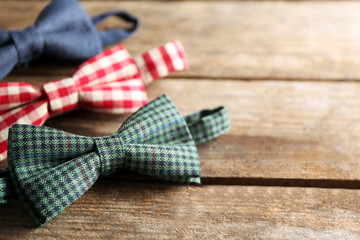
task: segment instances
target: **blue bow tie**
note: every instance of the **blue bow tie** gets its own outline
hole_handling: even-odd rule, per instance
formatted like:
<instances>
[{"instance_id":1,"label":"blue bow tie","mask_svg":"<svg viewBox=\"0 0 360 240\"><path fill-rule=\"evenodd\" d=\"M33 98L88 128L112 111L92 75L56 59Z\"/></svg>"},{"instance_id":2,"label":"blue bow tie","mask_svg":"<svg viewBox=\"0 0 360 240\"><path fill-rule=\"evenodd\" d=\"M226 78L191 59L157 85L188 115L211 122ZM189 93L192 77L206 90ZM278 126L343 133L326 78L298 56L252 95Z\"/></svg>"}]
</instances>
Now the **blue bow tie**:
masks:
<instances>
[{"instance_id":1,"label":"blue bow tie","mask_svg":"<svg viewBox=\"0 0 360 240\"><path fill-rule=\"evenodd\" d=\"M16 64L21 64L29 62L42 56L78 61L83 61L101 52L103 47L107 45L112 44L128 37L135 32L138 26L138 20L133 16L128 13L121 11L110 11L90 18L81 6L76 0L53 0L41 13L37 19L35 24L23 30L17 31L5 31L0 28L0 80L8 74ZM134 24L131 29L114 29L97 31L94 27L112 14Z\"/></svg>"}]
</instances>

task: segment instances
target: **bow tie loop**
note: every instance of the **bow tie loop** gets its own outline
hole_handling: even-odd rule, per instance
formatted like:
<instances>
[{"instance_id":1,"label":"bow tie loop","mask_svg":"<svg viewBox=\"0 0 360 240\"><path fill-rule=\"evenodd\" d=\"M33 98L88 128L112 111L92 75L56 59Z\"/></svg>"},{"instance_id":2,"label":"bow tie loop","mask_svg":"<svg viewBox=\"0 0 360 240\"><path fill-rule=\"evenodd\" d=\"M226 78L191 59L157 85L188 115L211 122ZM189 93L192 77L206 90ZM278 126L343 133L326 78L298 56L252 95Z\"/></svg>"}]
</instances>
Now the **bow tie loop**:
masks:
<instances>
[{"instance_id":1,"label":"bow tie loop","mask_svg":"<svg viewBox=\"0 0 360 240\"><path fill-rule=\"evenodd\" d=\"M119 40L117 39L124 39L128 37L139 28L139 22L136 17L124 11L110 11L105 13L92 17L92 21L94 25L98 25L109 17L111 16L115 16L120 18L132 24L132 27L128 29L110 29L102 30L98 31L102 44L103 47L113 44Z\"/></svg>"},{"instance_id":2,"label":"bow tie loop","mask_svg":"<svg viewBox=\"0 0 360 240\"><path fill-rule=\"evenodd\" d=\"M9 33L14 43L17 53L18 58L18 62L21 64L27 63L33 59L38 59L43 53L44 48L45 44L44 45L44 40L41 34L40 34L35 26L31 26L21 31L10 31Z\"/></svg>"}]
</instances>

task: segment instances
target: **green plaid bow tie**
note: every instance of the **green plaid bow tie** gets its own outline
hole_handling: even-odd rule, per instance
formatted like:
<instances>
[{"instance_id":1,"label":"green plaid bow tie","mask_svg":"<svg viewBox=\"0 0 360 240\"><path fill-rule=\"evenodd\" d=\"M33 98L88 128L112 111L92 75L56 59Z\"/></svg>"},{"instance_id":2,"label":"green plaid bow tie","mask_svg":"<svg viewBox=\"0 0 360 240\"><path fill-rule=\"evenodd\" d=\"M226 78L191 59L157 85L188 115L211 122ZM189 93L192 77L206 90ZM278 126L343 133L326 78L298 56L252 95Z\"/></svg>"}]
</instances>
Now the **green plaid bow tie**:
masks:
<instances>
[{"instance_id":1,"label":"green plaid bow tie","mask_svg":"<svg viewBox=\"0 0 360 240\"><path fill-rule=\"evenodd\" d=\"M108 175L121 169L128 169L140 173L160 178L164 180L179 183L200 183L201 170L195 144L209 140L220 135L229 129L230 125L226 108L222 107L216 109L200 111L183 118L168 97L164 95L145 106L129 117L117 132L109 136L93 138L75 135L51 128L28 125L13 125L9 133L9 152L8 157L9 167L0 171L0 202L5 203L19 196L24 202L36 222L40 225L45 223L57 215L78 198L91 187L100 175Z\"/></svg>"}]
</instances>

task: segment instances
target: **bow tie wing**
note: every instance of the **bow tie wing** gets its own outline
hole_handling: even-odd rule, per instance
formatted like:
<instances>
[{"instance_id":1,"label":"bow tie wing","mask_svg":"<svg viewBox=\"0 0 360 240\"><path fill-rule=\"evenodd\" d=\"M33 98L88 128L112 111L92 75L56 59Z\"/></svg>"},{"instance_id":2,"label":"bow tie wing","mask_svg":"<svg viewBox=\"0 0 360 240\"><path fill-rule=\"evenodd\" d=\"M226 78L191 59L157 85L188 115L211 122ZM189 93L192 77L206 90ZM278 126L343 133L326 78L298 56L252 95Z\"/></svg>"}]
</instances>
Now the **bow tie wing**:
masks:
<instances>
[{"instance_id":1,"label":"bow tie wing","mask_svg":"<svg viewBox=\"0 0 360 240\"><path fill-rule=\"evenodd\" d=\"M22 82L7 82L3 83L0 83L0 114L14 108L25 104L33 101L41 97L42 96L42 92L37 88L29 84Z\"/></svg>"},{"instance_id":2,"label":"bow tie wing","mask_svg":"<svg viewBox=\"0 0 360 240\"><path fill-rule=\"evenodd\" d=\"M77 80L78 84L80 104L81 107L88 108L97 111L112 113L130 113L135 111L147 103L147 97L143 81L140 76L139 70L127 50L122 45L118 45L101 53L82 64L76 71L74 76Z\"/></svg>"},{"instance_id":3,"label":"bow tie wing","mask_svg":"<svg viewBox=\"0 0 360 240\"><path fill-rule=\"evenodd\" d=\"M129 80L123 81L119 81L92 87L86 87L81 89L80 93L81 107L90 109L94 111L104 112L109 113L115 114L124 113L131 113L137 110L143 106L147 103L147 97L143 82L140 78L135 78Z\"/></svg>"},{"instance_id":4,"label":"bow tie wing","mask_svg":"<svg viewBox=\"0 0 360 240\"><path fill-rule=\"evenodd\" d=\"M39 125L43 124L49 115L48 104L46 100L42 100L32 103L28 104L8 111L0 114L0 161L6 158L7 154L8 147L8 138L9 128L11 128L12 124L16 123L21 124L34 124Z\"/></svg>"},{"instance_id":5,"label":"bow tie wing","mask_svg":"<svg viewBox=\"0 0 360 240\"><path fill-rule=\"evenodd\" d=\"M83 30L82 31L76 30L72 30L74 31L59 33L60 32L50 34L45 36L44 38L48 47L44 49L44 55L56 59L61 59L75 61L83 61L101 52L100 44L95 39L92 32L87 31Z\"/></svg>"},{"instance_id":6,"label":"bow tie wing","mask_svg":"<svg viewBox=\"0 0 360 240\"><path fill-rule=\"evenodd\" d=\"M122 126L119 130L121 140L125 146L125 161L124 165L129 169L140 173L158 177L170 181L184 183L200 183L201 171L196 147L189 130L184 119L166 94L153 101L132 115Z\"/></svg>"},{"instance_id":7,"label":"bow tie wing","mask_svg":"<svg viewBox=\"0 0 360 240\"><path fill-rule=\"evenodd\" d=\"M36 20L35 25L44 39L44 43L46 47L44 47L44 54L53 57L74 60L84 60L98 54L102 49L102 44L94 26L90 18L78 2L73 0L55 0L44 9Z\"/></svg>"},{"instance_id":8,"label":"bow tie wing","mask_svg":"<svg viewBox=\"0 0 360 240\"><path fill-rule=\"evenodd\" d=\"M33 216L37 223L41 225L57 215L90 188L100 174L100 160L98 154L94 151L96 146L93 139L85 137L73 135L59 130L43 127L27 125L20 125L16 124L10 129L9 138L9 169L14 187L18 196L23 200L31 215Z\"/></svg>"},{"instance_id":9,"label":"bow tie wing","mask_svg":"<svg viewBox=\"0 0 360 240\"><path fill-rule=\"evenodd\" d=\"M8 131L13 123L30 124L37 124L39 125L43 123L49 115L48 109L46 100L34 101L42 97L42 92L38 89L30 84L19 82L7 82L3 83L0 83L0 161L6 158L7 148Z\"/></svg>"},{"instance_id":10,"label":"bow tie wing","mask_svg":"<svg viewBox=\"0 0 360 240\"><path fill-rule=\"evenodd\" d=\"M68 28L79 29L83 29L87 30L93 27L91 20L85 11L77 1L71 0L54 0L44 8L35 21L35 25L46 31L59 31L64 30Z\"/></svg>"},{"instance_id":11,"label":"bow tie wing","mask_svg":"<svg viewBox=\"0 0 360 240\"><path fill-rule=\"evenodd\" d=\"M1 51L0 58L0 80L6 76L12 69L17 63L18 61L17 51L14 45L11 45L12 41L10 34L6 31L0 29L0 47Z\"/></svg>"},{"instance_id":12,"label":"bow tie wing","mask_svg":"<svg viewBox=\"0 0 360 240\"><path fill-rule=\"evenodd\" d=\"M120 11L112 11L90 18L77 0L55 0L44 9L37 19L35 24L44 39L45 46L44 49L46 55L59 58L80 61L87 59L101 52L103 47L117 42L128 37L135 32L138 26L138 22L136 18L128 13ZM94 27L108 17L113 15L133 24L133 28L128 30L124 29L110 29L99 31Z\"/></svg>"}]
</instances>

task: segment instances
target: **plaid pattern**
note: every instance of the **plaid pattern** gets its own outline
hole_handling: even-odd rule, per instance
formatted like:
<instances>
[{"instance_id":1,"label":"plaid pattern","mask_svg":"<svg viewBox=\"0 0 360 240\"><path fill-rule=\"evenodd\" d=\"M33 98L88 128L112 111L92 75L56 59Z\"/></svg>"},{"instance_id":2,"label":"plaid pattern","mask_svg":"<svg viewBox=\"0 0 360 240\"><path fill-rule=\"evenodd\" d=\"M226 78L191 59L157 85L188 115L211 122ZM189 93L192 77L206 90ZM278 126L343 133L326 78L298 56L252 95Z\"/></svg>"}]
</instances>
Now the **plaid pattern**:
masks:
<instances>
[{"instance_id":1,"label":"plaid pattern","mask_svg":"<svg viewBox=\"0 0 360 240\"><path fill-rule=\"evenodd\" d=\"M15 123L26 124L42 125L49 116L63 113L75 109L79 107L88 108L96 111L110 113L130 113L135 111L148 102L144 86L144 82L148 84L157 79L164 77L172 72L184 70L189 66L183 49L180 42L175 41L151 50L141 56L135 57L136 61L133 60L125 48L121 44L93 57L81 65L75 72L71 78L64 79L43 84L41 90L25 83L0 83L0 161L6 158L7 148L8 129ZM161 52L160 56L153 52Z\"/></svg>"},{"instance_id":2,"label":"plaid pattern","mask_svg":"<svg viewBox=\"0 0 360 240\"><path fill-rule=\"evenodd\" d=\"M230 129L230 122L227 110L225 107L220 107L218 108L199 111L193 114L186 116L186 121L191 133L192 137L196 144L208 141L221 135Z\"/></svg>"},{"instance_id":3,"label":"plaid pattern","mask_svg":"<svg viewBox=\"0 0 360 240\"><path fill-rule=\"evenodd\" d=\"M17 195L24 201L26 206L38 224L42 225L57 215L90 188L100 175L107 175L122 168L157 177L164 180L179 183L200 183L201 169L195 143L185 120L165 94L145 106L129 117L121 127L118 132L106 137L93 138L75 135L51 128L28 125L15 125L10 129L9 140L9 171L3 171L0 180L0 202L10 201L15 189ZM218 113L227 114L226 109L216 110L206 116L211 118L211 114L214 113L214 118L219 117ZM11 175L13 187L9 184L9 175ZM192 121L193 127L197 125L195 121ZM228 129L227 125L222 129ZM214 119L213 123L219 122Z\"/></svg>"},{"instance_id":4,"label":"plaid pattern","mask_svg":"<svg viewBox=\"0 0 360 240\"><path fill-rule=\"evenodd\" d=\"M10 201L17 198L13 190L12 184L11 183L10 174L7 167L2 169L0 169L0 204L9 202Z\"/></svg>"}]
</instances>

